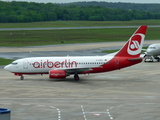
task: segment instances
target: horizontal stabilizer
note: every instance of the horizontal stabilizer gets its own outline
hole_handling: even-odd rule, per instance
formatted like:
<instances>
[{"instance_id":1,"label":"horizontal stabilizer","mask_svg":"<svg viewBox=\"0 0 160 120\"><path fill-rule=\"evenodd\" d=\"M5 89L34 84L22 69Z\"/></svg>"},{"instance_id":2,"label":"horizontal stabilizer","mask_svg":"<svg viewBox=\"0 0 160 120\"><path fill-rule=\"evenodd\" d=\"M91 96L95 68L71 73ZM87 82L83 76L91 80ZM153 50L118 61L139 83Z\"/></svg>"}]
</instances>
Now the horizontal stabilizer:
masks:
<instances>
[{"instance_id":1,"label":"horizontal stabilizer","mask_svg":"<svg viewBox=\"0 0 160 120\"><path fill-rule=\"evenodd\" d=\"M144 58L140 57L138 58L133 58L127 60L132 61L142 60Z\"/></svg>"}]
</instances>

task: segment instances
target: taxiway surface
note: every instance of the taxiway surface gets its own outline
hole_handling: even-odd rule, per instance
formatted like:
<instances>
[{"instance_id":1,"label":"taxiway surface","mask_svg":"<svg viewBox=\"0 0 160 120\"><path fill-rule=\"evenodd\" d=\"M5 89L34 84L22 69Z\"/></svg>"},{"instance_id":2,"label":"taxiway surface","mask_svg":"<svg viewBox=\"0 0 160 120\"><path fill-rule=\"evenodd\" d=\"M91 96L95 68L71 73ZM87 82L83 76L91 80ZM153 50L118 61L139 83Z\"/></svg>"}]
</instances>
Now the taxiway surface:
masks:
<instances>
[{"instance_id":1,"label":"taxiway surface","mask_svg":"<svg viewBox=\"0 0 160 120\"><path fill-rule=\"evenodd\" d=\"M37 75L33 76L25 76L25 80L21 81L18 77L4 70L2 65L0 68L0 108L7 108L11 109L11 120L76 120L113 120L111 119L120 120L160 120L160 80L160 67L158 62L148 63L143 62L137 65L120 70L104 73L95 74L87 75L80 75L81 81L74 81L72 75L66 79L62 80L53 80L48 78L48 75L41 76Z\"/></svg>"},{"instance_id":2,"label":"taxiway surface","mask_svg":"<svg viewBox=\"0 0 160 120\"><path fill-rule=\"evenodd\" d=\"M54 80L48 79L48 75L40 76L25 76L25 80L21 81L18 77L11 74L1 68L0 71L1 78L0 79L0 108L7 108L11 109L11 116L12 120L77 120L109 120L113 119L120 120L124 120L128 119L133 120L160 120L160 89L159 72L160 70L159 63L141 63L141 64L120 70L106 73L95 74L91 75L81 75L81 80L77 82L72 79L73 75L64 80Z\"/></svg>"},{"instance_id":3,"label":"taxiway surface","mask_svg":"<svg viewBox=\"0 0 160 120\"><path fill-rule=\"evenodd\" d=\"M104 55L107 53L103 53L100 51L109 50L118 50L124 45L126 41L122 41L120 42L107 42L95 43L91 43L69 44L49 45L45 46L38 46L20 47L0 47L0 56L1 58L12 59L17 59L29 57L34 57L51 56L87 56ZM155 43L159 43L159 40L149 40L144 42L144 46L148 46L150 44Z\"/></svg>"}]
</instances>

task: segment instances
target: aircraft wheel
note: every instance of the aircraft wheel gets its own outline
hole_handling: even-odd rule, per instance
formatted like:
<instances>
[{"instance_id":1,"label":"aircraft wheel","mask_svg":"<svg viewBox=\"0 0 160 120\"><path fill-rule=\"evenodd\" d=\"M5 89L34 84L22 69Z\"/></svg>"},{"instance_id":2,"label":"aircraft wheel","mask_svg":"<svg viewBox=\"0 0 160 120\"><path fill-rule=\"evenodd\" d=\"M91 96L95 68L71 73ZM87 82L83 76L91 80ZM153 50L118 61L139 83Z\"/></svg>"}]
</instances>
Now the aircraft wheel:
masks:
<instances>
[{"instance_id":1,"label":"aircraft wheel","mask_svg":"<svg viewBox=\"0 0 160 120\"><path fill-rule=\"evenodd\" d=\"M24 80L24 76L22 76L21 75L20 80Z\"/></svg>"},{"instance_id":2,"label":"aircraft wheel","mask_svg":"<svg viewBox=\"0 0 160 120\"><path fill-rule=\"evenodd\" d=\"M150 59L149 62L153 62L153 59Z\"/></svg>"},{"instance_id":3,"label":"aircraft wheel","mask_svg":"<svg viewBox=\"0 0 160 120\"><path fill-rule=\"evenodd\" d=\"M78 81L79 79L79 78L78 74L75 74L74 76L74 80Z\"/></svg>"}]
</instances>

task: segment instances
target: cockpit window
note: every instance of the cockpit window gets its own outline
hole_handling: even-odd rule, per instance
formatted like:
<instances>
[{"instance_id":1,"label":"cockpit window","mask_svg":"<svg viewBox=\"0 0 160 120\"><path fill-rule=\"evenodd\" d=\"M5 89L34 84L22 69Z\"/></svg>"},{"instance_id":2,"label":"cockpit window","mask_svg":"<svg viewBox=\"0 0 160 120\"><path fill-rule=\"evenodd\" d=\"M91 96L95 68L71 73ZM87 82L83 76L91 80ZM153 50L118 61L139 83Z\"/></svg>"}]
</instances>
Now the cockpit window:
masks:
<instances>
[{"instance_id":1,"label":"cockpit window","mask_svg":"<svg viewBox=\"0 0 160 120\"><path fill-rule=\"evenodd\" d=\"M156 47L149 47L149 49L156 49Z\"/></svg>"},{"instance_id":2,"label":"cockpit window","mask_svg":"<svg viewBox=\"0 0 160 120\"><path fill-rule=\"evenodd\" d=\"M10 63L13 65L17 65L19 63L15 62Z\"/></svg>"}]
</instances>

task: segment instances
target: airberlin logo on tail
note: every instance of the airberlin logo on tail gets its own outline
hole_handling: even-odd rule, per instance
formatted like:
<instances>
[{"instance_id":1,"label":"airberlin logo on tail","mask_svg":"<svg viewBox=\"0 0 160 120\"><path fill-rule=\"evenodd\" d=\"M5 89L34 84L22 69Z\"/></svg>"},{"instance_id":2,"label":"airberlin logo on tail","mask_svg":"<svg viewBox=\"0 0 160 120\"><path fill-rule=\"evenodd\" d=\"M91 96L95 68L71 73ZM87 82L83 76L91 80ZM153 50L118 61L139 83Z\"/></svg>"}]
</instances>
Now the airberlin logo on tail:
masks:
<instances>
[{"instance_id":1,"label":"airberlin logo on tail","mask_svg":"<svg viewBox=\"0 0 160 120\"><path fill-rule=\"evenodd\" d=\"M143 42L145 35L141 34L134 34L131 38L129 42L128 48L127 52L128 50L128 54L132 55L136 55L140 53L141 51L141 47L142 49Z\"/></svg>"},{"instance_id":2,"label":"airberlin logo on tail","mask_svg":"<svg viewBox=\"0 0 160 120\"><path fill-rule=\"evenodd\" d=\"M130 46L130 49L134 50L138 50L140 46L139 42L135 40L133 40Z\"/></svg>"}]
</instances>

